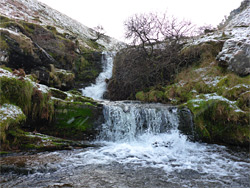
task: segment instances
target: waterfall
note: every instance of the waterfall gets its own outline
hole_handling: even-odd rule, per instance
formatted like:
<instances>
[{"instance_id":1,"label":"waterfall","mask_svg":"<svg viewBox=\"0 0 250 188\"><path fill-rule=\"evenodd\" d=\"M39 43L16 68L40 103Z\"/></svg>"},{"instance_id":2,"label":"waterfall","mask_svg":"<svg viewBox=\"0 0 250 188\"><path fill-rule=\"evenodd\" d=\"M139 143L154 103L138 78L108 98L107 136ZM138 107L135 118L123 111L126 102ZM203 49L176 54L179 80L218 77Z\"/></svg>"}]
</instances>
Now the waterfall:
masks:
<instances>
[{"instance_id":1,"label":"waterfall","mask_svg":"<svg viewBox=\"0 0 250 188\"><path fill-rule=\"evenodd\" d=\"M110 102L105 105L103 110L105 121L102 127L102 130L100 134L99 139L111 141L132 141L136 140L138 136L145 134L151 134L153 135L161 133L165 133L172 130L176 130L179 123L177 111L177 107L169 106L158 104L143 104L132 102Z\"/></svg>"},{"instance_id":2,"label":"waterfall","mask_svg":"<svg viewBox=\"0 0 250 188\"><path fill-rule=\"evenodd\" d=\"M103 52L102 55L102 65L103 70L96 79L95 83L89 86L82 89L82 94L85 96L90 97L96 100L99 100L103 98L103 95L106 90L107 85L105 81L106 79L110 79L112 75L113 61L113 57L114 53L112 52Z\"/></svg>"},{"instance_id":3,"label":"waterfall","mask_svg":"<svg viewBox=\"0 0 250 188\"><path fill-rule=\"evenodd\" d=\"M249 180L250 160L248 155L229 150L225 147L217 145L206 144L197 142L192 142L187 138L194 135L192 124L192 115L188 109L184 109L178 110L178 107L161 104L147 104L134 101L117 101L113 102L105 100L101 100L102 96L106 89L105 79L111 77L112 71L112 54L104 52L102 60L103 66L103 71L96 80L96 83L82 90L83 94L95 99L99 99L103 106L104 123L101 126L99 136L96 141L91 142L92 147L74 149L65 151L47 152L41 152L36 155L28 155L27 158L13 156L7 161L11 165L10 168L14 170L12 161L25 161L21 167L17 174L1 174L0 183L0 187L61 187L65 186L74 187L120 187L238 187L250 187ZM29 172L34 169L35 173L26 176L20 173L23 169ZM186 128L190 129L189 133ZM189 134L188 136L181 133Z\"/></svg>"}]
</instances>

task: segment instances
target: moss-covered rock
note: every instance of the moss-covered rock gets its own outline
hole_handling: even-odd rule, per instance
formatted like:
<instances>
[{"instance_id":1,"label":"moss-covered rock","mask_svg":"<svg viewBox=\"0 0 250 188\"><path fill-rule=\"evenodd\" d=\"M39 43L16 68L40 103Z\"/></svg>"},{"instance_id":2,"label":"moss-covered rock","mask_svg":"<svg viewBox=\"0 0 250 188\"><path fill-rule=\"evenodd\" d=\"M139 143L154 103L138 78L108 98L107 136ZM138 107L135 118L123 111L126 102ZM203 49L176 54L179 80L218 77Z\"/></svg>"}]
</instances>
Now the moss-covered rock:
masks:
<instances>
[{"instance_id":1,"label":"moss-covered rock","mask_svg":"<svg viewBox=\"0 0 250 188\"><path fill-rule=\"evenodd\" d=\"M90 140L94 139L99 127L102 123L103 121L102 112L102 108L96 106L89 102L81 103L83 102L68 102L58 101L55 107L55 121L52 128L54 131L53 135L65 138L84 140Z\"/></svg>"},{"instance_id":2,"label":"moss-covered rock","mask_svg":"<svg viewBox=\"0 0 250 188\"><path fill-rule=\"evenodd\" d=\"M51 89L49 90L52 96L59 99L65 100L68 96L66 93L58 89L53 88L49 88Z\"/></svg>"},{"instance_id":3,"label":"moss-covered rock","mask_svg":"<svg viewBox=\"0 0 250 188\"><path fill-rule=\"evenodd\" d=\"M90 98L84 97L78 91L66 92L53 88L50 88L44 85L38 84L30 80L22 70L16 70L11 73L8 70L0 69L0 105L15 105L14 107L20 109L20 118L18 117L1 121L1 140L5 142L4 149L39 149L44 148L44 146L39 144L39 139L31 140L33 139L27 137L22 130L37 131L50 135L59 136L65 138L84 140L88 140L93 139L98 131L98 126L102 125L103 118L102 109L102 105L94 101ZM1 112L1 119L5 120L6 113L8 113L8 109L4 108ZM17 145L13 148L12 145Z\"/></svg>"},{"instance_id":4,"label":"moss-covered rock","mask_svg":"<svg viewBox=\"0 0 250 188\"><path fill-rule=\"evenodd\" d=\"M73 88L74 88L75 80L74 82L75 76L75 74L73 72L64 70L65 69L57 69L53 66L55 65L50 65L51 72L49 74L50 77L49 82L49 86L50 86L62 89L63 90L67 90Z\"/></svg>"},{"instance_id":5,"label":"moss-covered rock","mask_svg":"<svg viewBox=\"0 0 250 188\"><path fill-rule=\"evenodd\" d=\"M32 83L28 81L21 77L19 78L15 77L11 77L3 76L1 77L0 78L0 104L9 103L15 104L16 105L22 108L23 112L27 115L31 110L31 106L32 102L31 100L33 91L33 87Z\"/></svg>"},{"instance_id":6,"label":"moss-covered rock","mask_svg":"<svg viewBox=\"0 0 250 188\"><path fill-rule=\"evenodd\" d=\"M141 101L154 102L163 102L164 100L164 93L163 91L155 90L150 90L149 92L145 92L141 91L136 93L136 99Z\"/></svg>"},{"instance_id":7,"label":"moss-covered rock","mask_svg":"<svg viewBox=\"0 0 250 188\"><path fill-rule=\"evenodd\" d=\"M145 101L149 100L148 99L148 96L145 92L141 91L139 92L137 92L135 98L136 96L136 100Z\"/></svg>"},{"instance_id":8,"label":"moss-covered rock","mask_svg":"<svg viewBox=\"0 0 250 188\"><path fill-rule=\"evenodd\" d=\"M20 124L24 122L26 118L25 114L22 112L21 108L18 107L14 105L8 104L4 103L6 104L0 104L0 140L1 144L0 146L0 150L7 150L11 148L14 143L15 146L16 142L16 136L13 136L12 133L14 132L18 132Z\"/></svg>"},{"instance_id":9,"label":"moss-covered rock","mask_svg":"<svg viewBox=\"0 0 250 188\"><path fill-rule=\"evenodd\" d=\"M213 97L210 99L203 99L191 100L187 102L187 106L192 112L194 116L195 131L198 135L199 139L209 142L218 143L225 143L234 145L247 146L250 144L250 131L249 112L245 112L241 110L233 103L224 98L213 99Z\"/></svg>"}]
</instances>

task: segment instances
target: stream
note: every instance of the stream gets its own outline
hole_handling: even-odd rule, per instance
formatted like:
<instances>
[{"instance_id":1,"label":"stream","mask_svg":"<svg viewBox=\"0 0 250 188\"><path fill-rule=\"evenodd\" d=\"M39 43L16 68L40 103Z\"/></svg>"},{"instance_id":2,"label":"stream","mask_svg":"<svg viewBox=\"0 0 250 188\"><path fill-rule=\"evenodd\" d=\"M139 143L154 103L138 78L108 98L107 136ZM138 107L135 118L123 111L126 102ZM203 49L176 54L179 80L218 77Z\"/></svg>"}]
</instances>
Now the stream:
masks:
<instances>
[{"instance_id":1,"label":"stream","mask_svg":"<svg viewBox=\"0 0 250 188\"><path fill-rule=\"evenodd\" d=\"M177 107L160 104L144 104L134 101L117 101L113 102L101 99L106 89L106 84L105 79L112 77L112 53L103 53L103 73L101 73L94 84L82 90L84 96L88 96L100 101L104 106L103 112L105 120L100 133L96 141L92 142L94 146L89 148L68 150L51 152L29 153L21 153L14 155L0 158L9 166L2 166L0 181L0 187L21 187L25 188L34 187L80 187L99 188L103 187L128 188L154 188L167 187L171 188L194 187L219 187L217 188L233 187L237 188L250 187L250 164L249 151L240 148L231 148L224 146L189 141L186 135L181 134L178 129L179 119Z\"/></svg>"}]
</instances>

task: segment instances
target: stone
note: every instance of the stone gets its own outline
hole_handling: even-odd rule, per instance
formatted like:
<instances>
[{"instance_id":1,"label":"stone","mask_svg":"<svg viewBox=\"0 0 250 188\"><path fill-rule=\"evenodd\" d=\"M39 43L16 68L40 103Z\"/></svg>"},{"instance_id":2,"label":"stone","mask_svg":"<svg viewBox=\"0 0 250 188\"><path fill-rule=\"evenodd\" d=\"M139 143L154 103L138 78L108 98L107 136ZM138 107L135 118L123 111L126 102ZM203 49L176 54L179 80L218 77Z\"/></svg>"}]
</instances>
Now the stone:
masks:
<instances>
[{"instance_id":1,"label":"stone","mask_svg":"<svg viewBox=\"0 0 250 188\"><path fill-rule=\"evenodd\" d=\"M187 135L188 139L192 140L193 142L196 138L197 140L197 136L194 131L193 116L193 115L189 109L185 107L183 108L179 108L178 110L179 120L179 124L178 128L182 134L183 134Z\"/></svg>"},{"instance_id":2,"label":"stone","mask_svg":"<svg viewBox=\"0 0 250 188\"><path fill-rule=\"evenodd\" d=\"M237 40L233 39L231 39L226 41L222 50L218 55L217 58L219 60L220 64L226 66L228 70L232 71L241 76L246 76L250 74L250 40L246 39Z\"/></svg>"}]
</instances>

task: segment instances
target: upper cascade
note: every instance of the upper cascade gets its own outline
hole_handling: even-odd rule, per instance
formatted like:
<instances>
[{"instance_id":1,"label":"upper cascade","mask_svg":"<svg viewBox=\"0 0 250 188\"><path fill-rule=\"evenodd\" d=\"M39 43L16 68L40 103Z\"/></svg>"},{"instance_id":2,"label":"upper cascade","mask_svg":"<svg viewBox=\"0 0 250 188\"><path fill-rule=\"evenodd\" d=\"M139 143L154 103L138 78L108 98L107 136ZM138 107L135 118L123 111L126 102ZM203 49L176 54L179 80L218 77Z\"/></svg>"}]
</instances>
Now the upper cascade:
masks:
<instances>
[{"instance_id":1,"label":"upper cascade","mask_svg":"<svg viewBox=\"0 0 250 188\"><path fill-rule=\"evenodd\" d=\"M106 80L111 78L112 74L113 63L113 59L114 53L110 52L103 52L102 55L102 64L103 72L101 72L97 78L95 83L90 85L91 86L86 87L83 89L82 90L82 94L85 96L90 97L96 100L100 100L103 99L103 96L106 90L107 85Z\"/></svg>"}]
</instances>

